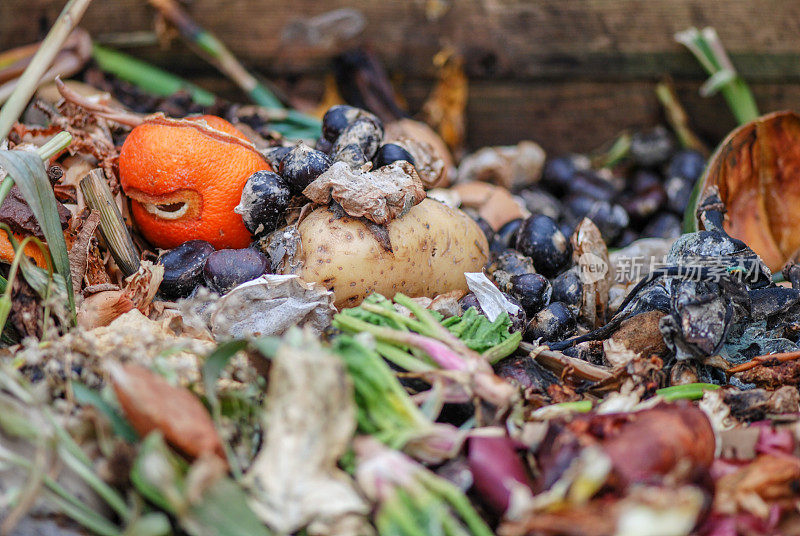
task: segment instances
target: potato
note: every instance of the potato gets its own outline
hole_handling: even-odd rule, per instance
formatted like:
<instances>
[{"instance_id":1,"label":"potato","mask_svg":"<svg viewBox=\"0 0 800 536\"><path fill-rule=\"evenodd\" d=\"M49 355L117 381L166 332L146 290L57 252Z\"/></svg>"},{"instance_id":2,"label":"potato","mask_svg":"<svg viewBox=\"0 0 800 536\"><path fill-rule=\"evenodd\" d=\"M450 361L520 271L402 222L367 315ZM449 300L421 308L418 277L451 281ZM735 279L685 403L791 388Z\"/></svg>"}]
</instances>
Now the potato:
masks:
<instances>
[{"instance_id":1,"label":"potato","mask_svg":"<svg viewBox=\"0 0 800 536\"><path fill-rule=\"evenodd\" d=\"M486 262L489 249L485 236L476 223L465 214L430 199L425 199L402 217L388 223L388 232L393 252L384 249L364 222L346 216L338 219L325 207L317 208L299 224L302 250L299 255L304 264L299 274L306 281L319 282L335 293L335 304L337 308L357 306L367 295L377 292L392 298L399 291L412 297L433 296L456 289L467 290L464 273L480 271Z\"/></svg>"}]
</instances>

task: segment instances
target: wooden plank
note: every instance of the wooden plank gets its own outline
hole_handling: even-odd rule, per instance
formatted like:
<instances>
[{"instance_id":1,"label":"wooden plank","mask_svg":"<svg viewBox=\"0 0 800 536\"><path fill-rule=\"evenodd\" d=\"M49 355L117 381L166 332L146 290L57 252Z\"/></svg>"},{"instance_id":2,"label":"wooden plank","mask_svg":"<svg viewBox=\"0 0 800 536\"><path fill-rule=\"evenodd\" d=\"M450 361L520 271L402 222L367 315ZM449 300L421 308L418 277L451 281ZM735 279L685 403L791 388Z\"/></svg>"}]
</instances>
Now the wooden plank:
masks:
<instances>
[{"instance_id":1,"label":"wooden plank","mask_svg":"<svg viewBox=\"0 0 800 536\"><path fill-rule=\"evenodd\" d=\"M540 143L550 154L591 151L610 141L625 129L640 129L663 122L662 111L654 92L656 83L643 81L605 82L475 82L471 83L467 112L467 145L471 148L497 144L512 144L526 138ZM686 107L695 131L713 147L735 126L735 122L722 97L706 99L698 96L699 82L677 83L679 97ZM753 84L752 89L760 109L765 112L784 109L800 110L800 87L793 84ZM427 84L413 83L401 89L414 111L430 89Z\"/></svg>"},{"instance_id":2,"label":"wooden plank","mask_svg":"<svg viewBox=\"0 0 800 536\"><path fill-rule=\"evenodd\" d=\"M368 21L362 40L378 53L390 71L405 80L399 90L416 110L431 88L431 57L446 43L463 52L470 78L470 98L467 111L469 147L514 142L526 138L538 141L553 153L590 150L614 137L621 130L657 123L661 112L653 93L654 81L666 73L673 74L698 131L713 144L735 125L721 98L701 99L696 91L704 75L689 54L673 41L674 32L692 25L715 25L740 72L751 82L762 111L800 107L800 67L800 3L795 0L585 0L448 0L449 10L439 18L426 18L427 0L331 0L276 0L266 3L256 0L192 0L187 7L200 23L217 33L240 58L272 78L281 79L298 95L314 100L321 94L321 75L329 70L332 50L282 42L282 33L292 22L340 7L359 9ZM62 7L64 0L0 0L0 49L40 39ZM94 1L82 25L95 35L153 30L154 12L144 0ZM219 93L243 101L242 95L177 40L167 50L156 47L135 48L129 52L191 77Z\"/></svg>"},{"instance_id":3,"label":"wooden plank","mask_svg":"<svg viewBox=\"0 0 800 536\"><path fill-rule=\"evenodd\" d=\"M473 149L486 145L512 144L524 139L536 140L551 154L591 151L610 141L623 130L644 128L663 121L661 108L655 96L655 81L516 81L512 80L480 81L473 80L470 84L467 112L467 146ZM678 81L677 88L680 100L686 107L695 131L712 146L719 142L736 124L722 97L703 98L698 94L700 82ZM751 85L759 107L764 112L786 109L800 110L800 86L795 84L757 83ZM419 110L432 87L432 81L407 79L398 86L398 91L408 102L409 110L413 113ZM247 98L226 80L213 76L204 76L193 80L227 99L241 101ZM321 78L304 77L288 87L292 93L311 102L316 102L322 94L323 83Z\"/></svg>"},{"instance_id":4,"label":"wooden plank","mask_svg":"<svg viewBox=\"0 0 800 536\"><path fill-rule=\"evenodd\" d=\"M194 0L187 5L191 14L228 44L234 52L251 65L271 75L326 70L332 50L282 42L283 32L291 22L345 6L362 11L367 21L363 40L376 50L389 68L423 77L432 76L431 56L445 44L451 44L466 55L468 73L474 78L536 79L541 78L637 78L659 76L667 71L677 77L701 78L703 72L673 40L673 33L692 25L715 25L742 74L751 80L799 80L800 72L800 3L795 0L564 0L450 0L448 10L439 18L426 17L427 0L330 0L300 0L264 2L257 0ZM64 0L1 0L0 5L0 49L37 40L59 12ZM144 0L94 1L82 25L95 35L153 29L153 12ZM166 50L153 47L136 50L136 54L171 69L207 68L182 46Z\"/></svg>"}]
</instances>

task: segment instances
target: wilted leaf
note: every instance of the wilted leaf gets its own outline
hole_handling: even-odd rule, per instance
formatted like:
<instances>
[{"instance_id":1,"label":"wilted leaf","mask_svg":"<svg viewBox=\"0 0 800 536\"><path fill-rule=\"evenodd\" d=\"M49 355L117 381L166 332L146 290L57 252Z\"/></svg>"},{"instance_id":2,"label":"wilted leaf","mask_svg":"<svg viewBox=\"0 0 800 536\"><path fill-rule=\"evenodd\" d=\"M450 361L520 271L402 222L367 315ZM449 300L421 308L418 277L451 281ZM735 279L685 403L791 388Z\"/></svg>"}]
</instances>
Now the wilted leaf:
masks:
<instances>
[{"instance_id":1,"label":"wilted leaf","mask_svg":"<svg viewBox=\"0 0 800 536\"><path fill-rule=\"evenodd\" d=\"M89 254L92 238L96 229L100 222L100 215L96 212L91 212L82 225L79 233L68 253L71 271L73 288L77 293L81 290L83 279L88 268Z\"/></svg>"},{"instance_id":2,"label":"wilted leaf","mask_svg":"<svg viewBox=\"0 0 800 536\"><path fill-rule=\"evenodd\" d=\"M263 521L280 533L293 533L306 526L312 534L337 534L336 527L350 520L364 516L369 508L357 492L351 479L336 464L348 447L356 426L353 391L342 361L324 349L309 336L293 330L288 336L294 343L281 345L272 361L264 420L265 433L261 450L245 476L245 481L251 490L250 506Z\"/></svg>"},{"instance_id":3,"label":"wilted leaf","mask_svg":"<svg viewBox=\"0 0 800 536\"><path fill-rule=\"evenodd\" d=\"M17 186L13 186L0 207L0 221L9 225L14 232L26 235L32 235L42 240L46 239L30 207L23 197ZM62 230L67 228L72 213L60 202L56 201L57 210Z\"/></svg>"},{"instance_id":4,"label":"wilted leaf","mask_svg":"<svg viewBox=\"0 0 800 536\"><path fill-rule=\"evenodd\" d=\"M110 368L112 385L125 415L139 435L144 437L154 430L160 430L168 442L183 453L193 458L210 453L217 454L222 460L226 459L223 447L209 414L198 398L185 389L172 386L162 377L138 365L115 365Z\"/></svg>"},{"instance_id":5,"label":"wilted leaf","mask_svg":"<svg viewBox=\"0 0 800 536\"><path fill-rule=\"evenodd\" d=\"M763 116L734 130L722 143L712 156L697 189L698 194L687 210L686 219L690 231L697 228L696 213L697 203L708 195L713 187L718 187L720 198L727 208L726 229L730 235L743 241L758 253L771 270L779 270L787 259L796 257L800 248L800 213L796 210L800 195L800 115L790 111L782 111Z\"/></svg>"},{"instance_id":6,"label":"wilted leaf","mask_svg":"<svg viewBox=\"0 0 800 536\"><path fill-rule=\"evenodd\" d=\"M131 473L131 481L138 492L151 502L175 517L186 532L193 536L268 536L269 532L247 505L247 497L242 487L225 475L221 461L213 457L202 457L190 467L169 450L160 434L156 432L143 439Z\"/></svg>"}]
</instances>

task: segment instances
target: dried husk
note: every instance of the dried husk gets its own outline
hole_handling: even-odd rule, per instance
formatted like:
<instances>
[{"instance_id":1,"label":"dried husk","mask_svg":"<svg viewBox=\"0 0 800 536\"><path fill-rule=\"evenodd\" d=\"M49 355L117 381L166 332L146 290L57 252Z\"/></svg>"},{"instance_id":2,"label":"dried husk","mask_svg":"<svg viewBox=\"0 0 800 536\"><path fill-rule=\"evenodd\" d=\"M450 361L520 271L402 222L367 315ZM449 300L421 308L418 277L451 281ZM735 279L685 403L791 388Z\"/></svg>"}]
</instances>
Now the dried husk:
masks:
<instances>
[{"instance_id":1,"label":"dried husk","mask_svg":"<svg viewBox=\"0 0 800 536\"><path fill-rule=\"evenodd\" d=\"M408 162L401 161L371 171L367 168L354 170L344 162L335 163L303 191L303 194L317 204L326 205L333 201L337 202L347 214L353 217L363 217L379 225L384 225L408 212L412 207L420 203L426 196L422 182L414 167Z\"/></svg>"},{"instance_id":2,"label":"dried husk","mask_svg":"<svg viewBox=\"0 0 800 536\"><path fill-rule=\"evenodd\" d=\"M608 309L609 296L612 280L608 250L600 232L596 225L589 218L584 218L575 231L571 239L573 250L573 257L580 270L580 276L583 283L583 291L580 318L593 328L599 327L605 323Z\"/></svg>"},{"instance_id":3,"label":"dried husk","mask_svg":"<svg viewBox=\"0 0 800 536\"><path fill-rule=\"evenodd\" d=\"M698 188L699 194L689 208L687 216L695 225L699 225L695 211L697 203L708 195L714 187L719 189L720 198L727 208L725 226L730 235L743 241L759 254L772 271L780 269L787 259L797 258L800 248L800 213L796 208L800 199L800 115L791 111L780 111L763 116L734 130L722 143L712 156Z\"/></svg>"}]
</instances>

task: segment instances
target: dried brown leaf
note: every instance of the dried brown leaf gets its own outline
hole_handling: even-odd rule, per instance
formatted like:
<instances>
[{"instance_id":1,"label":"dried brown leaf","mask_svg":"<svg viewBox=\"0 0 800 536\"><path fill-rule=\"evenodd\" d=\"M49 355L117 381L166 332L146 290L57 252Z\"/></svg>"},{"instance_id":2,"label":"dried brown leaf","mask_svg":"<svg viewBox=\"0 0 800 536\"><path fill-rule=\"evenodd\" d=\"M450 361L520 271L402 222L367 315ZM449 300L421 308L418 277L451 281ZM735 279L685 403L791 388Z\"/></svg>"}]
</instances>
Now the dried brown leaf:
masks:
<instances>
[{"instance_id":1,"label":"dried brown leaf","mask_svg":"<svg viewBox=\"0 0 800 536\"><path fill-rule=\"evenodd\" d=\"M88 258L93 234L100 222L100 215L96 212L91 212L82 225L78 235L71 247L68 254L69 258L71 276L73 283L73 288L76 293L81 290L84 277L88 267Z\"/></svg>"},{"instance_id":2,"label":"dried brown leaf","mask_svg":"<svg viewBox=\"0 0 800 536\"><path fill-rule=\"evenodd\" d=\"M352 479L337 467L338 460L346 451L355 430L355 408L352 389L343 362L323 349L311 335L305 333L297 345L283 344L272 361L264 420L265 433L261 450L245 476L245 483L251 489L249 505L261 519L277 532L283 534L293 533L304 527L309 527L309 534L344 534L335 528L362 520L369 508L357 492ZM300 336L298 331L288 336Z\"/></svg>"},{"instance_id":3,"label":"dried brown leaf","mask_svg":"<svg viewBox=\"0 0 800 536\"><path fill-rule=\"evenodd\" d=\"M0 207L0 222L7 224L16 233L24 235L33 235L41 240L45 240L41 228L29 206L22 196L17 186L13 186ZM56 201L56 205L58 209L58 214L62 229L67 229L71 216L71 212L60 202ZM0 175L4 176L6 172L0 171Z\"/></svg>"},{"instance_id":4,"label":"dried brown leaf","mask_svg":"<svg viewBox=\"0 0 800 536\"><path fill-rule=\"evenodd\" d=\"M352 217L363 217L380 225L384 225L403 215L414 206L421 202L426 196L421 179L412 165L403 160L372 171L363 169L354 170L344 162L335 163L304 190L303 194L317 204L327 205L334 200Z\"/></svg>"},{"instance_id":5,"label":"dried brown leaf","mask_svg":"<svg viewBox=\"0 0 800 536\"><path fill-rule=\"evenodd\" d=\"M578 264L583 285L583 292L580 316L590 327L595 328L605 325L606 319L612 278L607 247L597 226L589 218L584 218L571 237L574 261Z\"/></svg>"}]
</instances>

